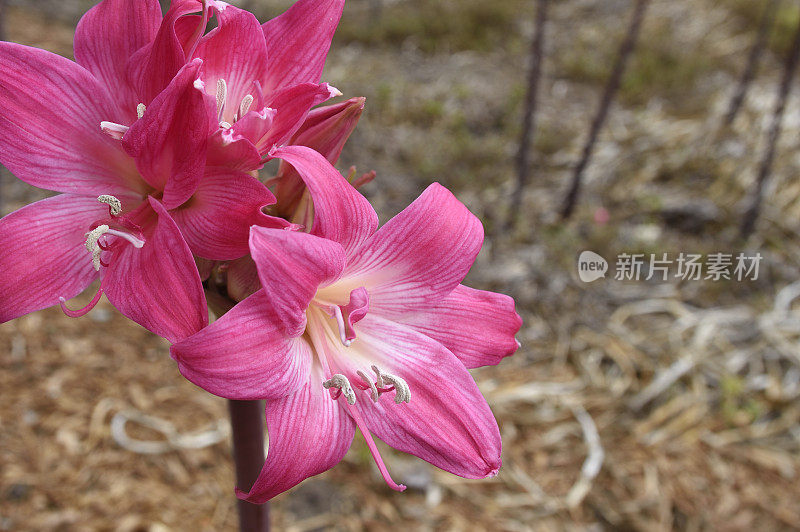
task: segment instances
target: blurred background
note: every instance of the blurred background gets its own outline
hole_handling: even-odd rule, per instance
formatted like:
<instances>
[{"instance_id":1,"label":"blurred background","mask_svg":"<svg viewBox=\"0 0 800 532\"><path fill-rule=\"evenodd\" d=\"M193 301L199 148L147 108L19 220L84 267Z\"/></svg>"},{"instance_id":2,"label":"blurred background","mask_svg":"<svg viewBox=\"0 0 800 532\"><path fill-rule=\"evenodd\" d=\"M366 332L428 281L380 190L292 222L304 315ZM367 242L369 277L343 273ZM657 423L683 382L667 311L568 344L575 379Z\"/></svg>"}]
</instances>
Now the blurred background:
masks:
<instances>
[{"instance_id":1,"label":"blurred background","mask_svg":"<svg viewBox=\"0 0 800 532\"><path fill-rule=\"evenodd\" d=\"M471 482L440 472L419 460L381 447L391 472L410 489L399 495L383 485L360 435L342 464L273 500L273 523L278 530L550 530L784 529L800 527L800 311L798 275L800 212L800 91L795 90L800 5L788 0L562 0L546 2L527 0L348 0L323 78L349 96L367 96L366 109L339 162L339 169L377 170L378 179L363 189L385 222L435 180L450 188L484 223L488 240L466 284L512 295L524 320L519 353L497 366L473 372L499 420L504 444L504 467L496 478ZM103 303L83 319L69 319L53 308L0 326L0 530L235 530L236 514L225 402L182 380L168 354L168 346ZM7 0L2 9L6 39L71 57L75 23L94 2L81 0ZM680 254L762 254L757 280L687 280L648 275L650 254ZM0 211L5 214L45 195L2 171ZM577 278L577 257L589 249L609 260L607 277L586 284ZM615 280L616 258L621 254L646 254L640 280ZM287 0L239 1L265 21L291 5ZM519 158L531 78L538 87L534 120ZM564 205L578 168L580 187L570 210Z\"/></svg>"}]
</instances>

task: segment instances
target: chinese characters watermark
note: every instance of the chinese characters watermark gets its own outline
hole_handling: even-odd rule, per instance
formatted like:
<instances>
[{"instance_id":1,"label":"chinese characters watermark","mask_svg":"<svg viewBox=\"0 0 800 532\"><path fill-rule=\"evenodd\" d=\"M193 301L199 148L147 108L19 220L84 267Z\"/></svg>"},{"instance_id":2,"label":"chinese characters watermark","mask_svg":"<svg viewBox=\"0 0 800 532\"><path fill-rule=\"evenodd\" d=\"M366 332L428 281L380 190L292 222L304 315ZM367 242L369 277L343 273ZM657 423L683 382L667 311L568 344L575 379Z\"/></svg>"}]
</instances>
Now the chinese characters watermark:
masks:
<instances>
[{"instance_id":1,"label":"chinese characters watermark","mask_svg":"<svg viewBox=\"0 0 800 532\"><path fill-rule=\"evenodd\" d=\"M737 254L717 252L705 255L682 252L678 254L663 253L637 254L620 253L616 258L614 279L618 281L668 281L672 279L687 281L707 280L712 281L728 280L745 281L757 281L759 274L759 268L762 257L761 253L749 254L742 252ZM605 276L609 266L607 261L602 256L590 251L583 251L578 258L578 274L581 281L588 283Z\"/></svg>"}]
</instances>

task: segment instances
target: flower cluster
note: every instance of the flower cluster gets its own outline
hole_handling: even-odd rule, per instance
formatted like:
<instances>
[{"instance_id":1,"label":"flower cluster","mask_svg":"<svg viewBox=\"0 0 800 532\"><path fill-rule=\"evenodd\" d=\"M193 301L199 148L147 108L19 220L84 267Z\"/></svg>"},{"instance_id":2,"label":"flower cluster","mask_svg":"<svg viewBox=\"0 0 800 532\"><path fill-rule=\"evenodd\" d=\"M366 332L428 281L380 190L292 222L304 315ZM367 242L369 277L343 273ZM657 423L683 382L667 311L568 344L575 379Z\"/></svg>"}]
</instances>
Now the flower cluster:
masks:
<instances>
[{"instance_id":1,"label":"flower cluster","mask_svg":"<svg viewBox=\"0 0 800 532\"><path fill-rule=\"evenodd\" d=\"M0 219L0 322L57 304L74 317L88 312L104 294L121 313L172 343L171 353L184 377L210 392L229 399L265 399L270 448L261 475L244 499L260 503L339 462L360 428L387 484L396 489L371 436L465 478L482 478L497 473L502 445L496 421L467 369L496 363L517 350L515 335L521 323L510 297L460 285L483 245L482 224L445 188L435 183L407 208L379 229L375 210L356 187L374 178L374 172L346 180L333 166L364 108L363 97L317 107L342 93L319 79L345 0L300 0L284 14L262 25L248 12L218 0L174 0L163 17L157 0L104 0L81 19L75 35L75 62L35 48L0 42L0 161L24 182L59 193ZM73 311L65 303L98 279L100 287L88 307ZM281 160L277 176L264 183L257 173L272 158ZM209 326L209 305L221 315L226 301L236 305Z\"/></svg>"}]
</instances>

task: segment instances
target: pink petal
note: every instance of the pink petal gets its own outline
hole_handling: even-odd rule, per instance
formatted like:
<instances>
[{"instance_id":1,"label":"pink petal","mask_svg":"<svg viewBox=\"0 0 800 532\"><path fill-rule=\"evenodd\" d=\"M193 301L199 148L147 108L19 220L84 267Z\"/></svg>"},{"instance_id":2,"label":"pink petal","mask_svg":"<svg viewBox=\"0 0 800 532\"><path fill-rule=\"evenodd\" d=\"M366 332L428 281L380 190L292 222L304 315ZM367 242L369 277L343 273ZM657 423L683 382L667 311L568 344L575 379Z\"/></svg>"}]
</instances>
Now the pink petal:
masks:
<instances>
[{"instance_id":1,"label":"pink petal","mask_svg":"<svg viewBox=\"0 0 800 532\"><path fill-rule=\"evenodd\" d=\"M142 118L134 123L123 139L123 144L128 154L135 158L137 167L144 178L155 189L164 191L162 202L167 209L178 207L192 196L203 174L209 127L209 103L203 90L195 86L202 64L201 60L195 60L182 69L169 85L148 107Z\"/></svg>"},{"instance_id":2,"label":"pink petal","mask_svg":"<svg viewBox=\"0 0 800 532\"><path fill-rule=\"evenodd\" d=\"M110 301L122 314L146 328L173 343L192 335L208 324L208 312L198 271L191 253L177 226L161 203L149 196L149 203L130 215L131 221L141 226L146 244L141 248L127 245L113 252L109 265L103 272L102 288Z\"/></svg>"},{"instance_id":3,"label":"pink petal","mask_svg":"<svg viewBox=\"0 0 800 532\"><path fill-rule=\"evenodd\" d=\"M265 108L261 112L250 111L229 128L221 128L214 132L209 140L209 146L207 160L207 166L224 166L243 171L249 171L260 169L264 163L263 157L254 144L260 139L265 136L272 126L275 110Z\"/></svg>"},{"instance_id":4,"label":"pink petal","mask_svg":"<svg viewBox=\"0 0 800 532\"><path fill-rule=\"evenodd\" d=\"M227 287L228 295L235 301L242 301L257 291L261 289L261 284L255 263L250 254L229 263L227 271Z\"/></svg>"},{"instance_id":5,"label":"pink petal","mask_svg":"<svg viewBox=\"0 0 800 532\"><path fill-rule=\"evenodd\" d=\"M368 390L357 394L355 408L359 410L368 428L379 438L394 448L417 456L448 472L467 478L482 478L495 475L501 465L501 439L496 421L489 407L466 368L455 356L437 342L402 325L369 314L357 324L357 338L350 348L337 347L348 361L371 360L385 373L393 374L405 380L409 387L411 396L409 403L396 404L393 399L394 392L385 392L376 403L370 399ZM362 370L368 374L373 373L366 367Z\"/></svg>"},{"instance_id":6,"label":"pink petal","mask_svg":"<svg viewBox=\"0 0 800 532\"><path fill-rule=\"evenodd\" d=\"M257 227L252 227L250 237L250 250L258 269L260 279L265 292L271 303L271 320L282 324L283 329L288 336L295 337L303 334L306 324L306 311L312 299L321 285L329 284L338 277L344 266L344 250L336 243L304 233Z\"/></svg>"},{"instance_id":7,"label":"pink petal","mask_svg":"<svg viewBox=\"0 0 800 532\"><path fill-rule=\"evenodd\" d=\"M0 162L19 178L34 186L51 190L92 195L108 194L123 195L131 191L144 192L146 184L139 178L134 165L118 143L100 130L101 121L121 122L125 117L105 89L89 72L69 60L46 51L0 41L0 158Z\"/></svg>"},{"instance_id":8,"label":"pink petal","mask_svg":"<svg viewBox=\"0 0 800 532\"><path fill-rule=\"evenodd\" d=\"M280 331L277 324L268 320L270 303L263 291L256 293L238 304L216 321L198 333L172 346L170 351L181 372L187 379L213 394L230 399L250 400L257 399L277 399L294 392L308 381L312 355L309 345L303 338L289 338Z\"/></svg>"},{"instance_id":9,"label":"pink petal","mask_svg":"<svg viewBox=\"0 0 800 532\"><path fill-rule=\"evenodd\" d=\"M399 321L441 343L454 354L469 368L498 364L505 357L512 355L519 348L515 336L521 326L522 320L515 310L514 299L502 294L474 289L459 284L454 291L434 306L426 310L402 316Z\"/></svg>"},{"instance_id":10,"label":"pink petal","mask_svg":"<svg viewBox=\"0 0 800 532\"><path fill-rule=\"evenodd\" d=\"M256 225L277 228L283 228L289 225L285 220L266 215L262 211L263 207L273 204L275 199L272 193L261 183L251 175L222 168L208 168L191 200L181 207L171 212L172 217L180 228L185 239L194 254L204 258L216 260L232 260L246 255L249 251L248 242L251 226Z\"/></svg>"},{"instance_id":11,"label":"pink petal","mask_svg":"<svg viewBox=\"0 0 800 532\"><path fill-rule=\"evenodd\" d=\"M407 312L425 310L440 301L457 287L475 260L483 241L483 229L479 220L444 187L434 182L412 204L390 220L353 252L343 277L351 279L356 285L365 286L369 291L371 309L387 317L400 316Z\"/></svg>"},{"instance_id":12,"label":"pink petal","mask_svg":"<svg viewBox=\"0 0 800 532\"><path fill-rule=\"evenodd\" d=\"M108 208L90 197L63 194L33 203L0 219L0 269L3 287L0 291L0 322L5 322L25 314L57 304L60 297L71 298L83 291L98 276L92 265L91 255L84 246L87 232L94 221L108 215Z\"/></svg>"},{"instance_id":13,"label":"pink petal","mask_svg":"<svg viewBox=\"0 0 800 532\"><path fill-rule=\"evenodd\" d=\"M273 147L287 142L303 123L311 108L327 100L340 94L337 90L331 87L326 83L320 84L304 83L282 89L274 94L268 101L267 105L272 109L276 109L276 114L268 134L257 141L257 147L263 152L267 151Z\"/></svg>"},{"instance_id":14,"label":"pink petal","mask_svg":"<svg viewBox=\"0 0 800 532\"><path fill-rule=\"evenodd\" d=\"M340 19L345 0L300 0L284 13L262 25L267 49L267 76L261 83L266 93L299 83L309 82L314 83L319 82L335 29Z\"/></svg>"},{"instance_id":15,"label":"pink petal","mask_svg":"<svg viewBox=\"0 0 800 532\"><path fill-rule=\"evenodd\" d=\"M269 437L269 448L265 463L258 478L248 493L237 489L237 497L255 503L260 504L289 489L306 479L330 469L344 457L352 442L355 430L355 424L323 387L321 383L325 380L319 365L314 365L308 381L300 390L286 397L266 402L266 420Z\"/></svg>"},{"instance_id":16,"label":"pink petal","mask_svg":"<svg viewBox=\"0 0 800 532\"><path fill-rule=\"evenodd\" d=\"M257 20L251 13L229 5L218 14L219 27L200 42L194 57L202 58L205 66L204 80L207 90L216 95L217 80L224 79L228 88L222 120L232 124L239 111L241 102L248 94L252 95L253 82L263 79L267 62L267 53L264 41L255 37L261 29Z\"/></svg>"},{"instance_id":17,"label":"pink petal","mask_svg":"<svg viewBox=\"0 0 800 532\"><path fill-rule=\"evenodd\" d=\"M282 159L293 166L303 179L313 199L314 221L310 233L340 243L349 255L369 236L375 232L378 224L377 214L364 196L357 192L325 158L312 149L301 146L285 146L271 151L270 156Z\"/></svg>"},{"instance_id":18,"label":"pink petal","mask_svg":"<svg viewBox=\"0 0 800 532\"><path fill-rule=\"evenodd\" d=\"M127 76L127 65L132 54L155 39L162 17L158 0L104 0L87 12L81 19L76 30L74 40L74 49L76 61L88 70L102 83L121 105L128 119L124 124L131 124L136 118L136 106L140 101Z\"/></svg>"},{"instance_id":19,"label":"pink petal","mask_svg":"<svg viewBox=\"0 0 800 532\"><path fill-rule=\"evenodd\" d=\"M197 31L204 31L207 19L191 17L189 21L179 22L185 15L202 10L202 3L194 1L176 1L170 6L153 41L136 52L128 63L128 77L135 86L139 101L149 106L159 93L167 87L187 61L185 46L192 46L186 40L195 40L203 34ZM194 34L195 38L187 37L191 22L199 22Z\"/></svg>"},{"instance_id":20,"label":"pink petal","mask_svg":"<svg viewBox=\"0 0 800 532\"><path fill-rule=\"evenodd\" d=\"M310 147L324 156L333 164L337 162L346 141L354 129L363 110L365 98L359 96L338 104L316 108L309 113L302 125L291 139L290 144ZM282 163L278 171L275 193L282 213L288 215L293 213L305 189L303 181L290 165Z\"/></svg>"}]
</instances>

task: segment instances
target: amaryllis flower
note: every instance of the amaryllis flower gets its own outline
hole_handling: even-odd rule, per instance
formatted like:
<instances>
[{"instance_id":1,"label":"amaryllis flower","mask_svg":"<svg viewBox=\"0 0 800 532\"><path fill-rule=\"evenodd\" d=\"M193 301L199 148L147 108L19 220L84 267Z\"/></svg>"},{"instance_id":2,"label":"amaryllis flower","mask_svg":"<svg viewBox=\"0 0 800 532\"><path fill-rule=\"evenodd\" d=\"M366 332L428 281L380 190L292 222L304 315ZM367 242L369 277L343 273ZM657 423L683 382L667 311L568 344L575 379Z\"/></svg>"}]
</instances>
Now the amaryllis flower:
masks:
<instances>
[{"instance_id":1,"label":"amaryllis flower","mask_svg":"<svg viewBox=\"0 0 800 532\"><path fill-rule=\"evenodd\" d=\"M138 99L145 104L163 89L182 66L198 57L204 61L203 80L206 92L217 101L213 112L215 125L209 147L208 165L224 165L246 171L258 169L271 148L286 142L301 124L311 107L342 93L319 80L334 31L342 12L344 0L300 0L284 14L262 25L251 13L218 0L173 0L153 39L135 53L127 63L126 77L131 81ZM108 10L94 18L105 28L117 26L119 18L128 16L125 12ZM218 26L206 34L207 25L213 15L217 18ZM157 10L157 2L150 2L150 10ZM129 3L135 0L104 0ZM146 18L153 19L158 16L150 12Z\"/></svg>"},{"instance_id":2,"label":"amaryllis flower","mask_svg":"<svg viewBox=\"0 0 800 532\"><path fill-rule=\"evenodd\" d=\"M315 221L310 233L251 228L250 247L263 287L208 327L170 349L185 377L214 394L233 399L267 399L266 416L270 443L266 463L250 492L238 495L257 504L338 463L352 443L355 427L359 427L386 482L397 491L405 488L392 480L373 441L372 433L396 449L411 453L447 471L470 479L495 475L501 464L501 441L495 418L466 368L496 363L518 349L514 336L521 324L511 297L470 289L459 285L483 244L482 224L440 184L431 185L416 201L378 230L378 218L370 205L322 156L305 147L291 146L274 150L272 155L292 164L306 182L314 202Z\"/></svg>"},{"instance_id":3,"label":"amaryllis flower","mask_svg":"<svg viewBox=\"0 0 800 532\"><path fill-rule=\"evenodd\" d=\"M234 259L247 253L247 235L253 222L284 228L287 223L264 215L260 208L274 202L274 197L263 185L244 172L205 166L209 134L218 125L209 122L209 101L200 79L201 59L185 65L149 105L137 104L131 117L128 86L113 82L111 55L119 60L131 51L112 46L84 48L80 55L87 64L101 65L108 78L98 79L80 65L45 51L9 43L0 43L0 162L26 183L63 194L30 205L0 220L0 273L4 288L0 293L0 322L73 298L99 276L102 286L88 307L79 311L64 310L78 316L94 306L103 292L124 315L173 342L199 330L208 323L206 305L192 253L211 259ZM131 42L140 29L133 23Z\"/></svg>"}]
</instances>

